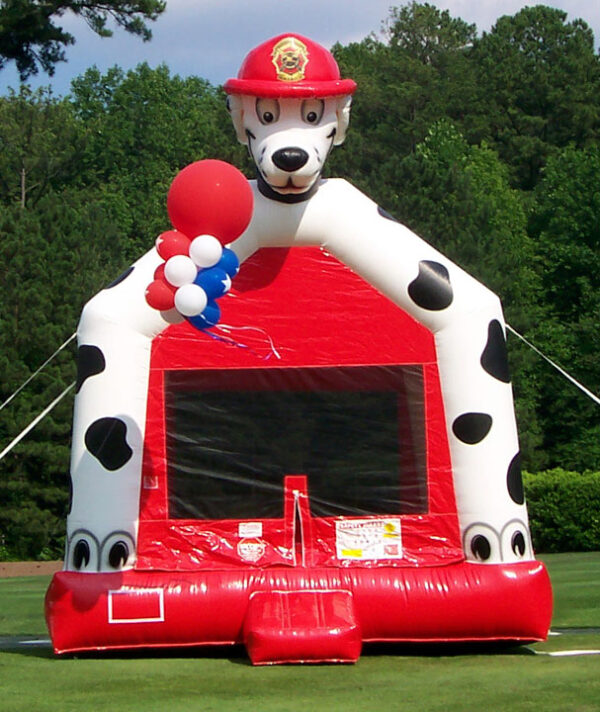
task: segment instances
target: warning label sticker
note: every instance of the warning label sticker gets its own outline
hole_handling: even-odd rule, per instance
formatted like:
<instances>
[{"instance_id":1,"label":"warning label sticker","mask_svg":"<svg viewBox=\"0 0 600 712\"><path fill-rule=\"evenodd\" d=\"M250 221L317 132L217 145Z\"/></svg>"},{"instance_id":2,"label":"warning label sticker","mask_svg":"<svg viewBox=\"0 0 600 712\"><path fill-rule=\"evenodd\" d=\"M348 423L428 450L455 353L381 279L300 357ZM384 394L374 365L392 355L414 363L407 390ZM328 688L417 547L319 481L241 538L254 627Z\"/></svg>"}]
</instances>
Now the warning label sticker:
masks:
<instances>
[{"instance_id":1,"label":"warning label sticker","mask_svg":"<svg viewBox=\"0 0 600 712\"><path fill-rule=\"evenodd\" d=\"M336 554L338 559L373 560L402 558L401 526L399 518L370 519L336 520Z\"/></svg>"},{"instance_id":2,"label":"warning label sticker","mask_svg":"<svg viewBox=\"0 0 600 712\"><path fill-rule=\"evenodd\" d=\"M266 550L266 546L265 542L259 539L241 539L237 546L237 552L241 559L247 562L254 563L258 562L264 555Z\"/></svg>"}]
</instances>

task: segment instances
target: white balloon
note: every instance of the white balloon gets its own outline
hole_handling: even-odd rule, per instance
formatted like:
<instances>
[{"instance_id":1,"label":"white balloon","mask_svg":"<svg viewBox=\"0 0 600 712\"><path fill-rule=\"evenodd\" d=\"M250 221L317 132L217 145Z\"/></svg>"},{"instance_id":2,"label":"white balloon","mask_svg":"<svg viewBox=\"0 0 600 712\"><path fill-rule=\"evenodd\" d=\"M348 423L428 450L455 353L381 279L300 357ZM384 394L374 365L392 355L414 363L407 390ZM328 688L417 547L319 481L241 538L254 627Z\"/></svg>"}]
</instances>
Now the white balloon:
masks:
<instances>
[{"instance_id":1,"label":"white balloon","mask_svg":"<svg viewBox=\"0 0 600 712\"><path fill-rule=\"evenodd\" d=\"M221 258L223 250L222 246L216 237L209 235L201 235L193 239L190 245L189 252L190 257L198 267L207 268L211 267L217 264Z\"/></svg>"},{"instance_id":2,"label":"white balloon","mask_svg":"<svg viewBox=\"0 0 600 712\"><path fill-rule=\"evenodd\" d=\"M186 316L195 316L199 314L206 308L208 300L206 293L202 288L195 284L186 284L178 289L175 293L175 306L181 315Z\"/></svg>"},{"instance_id":3,"label":"white balloon","mask_svg":"<svg viewBox=\"0 0 600 712\"><path fill-rule=\"evenodd\" d=\"M178 287L192 283L196 277L198 270L194 262L188 257L184 255L177 255L170 258L165 264L165 270L164 272L166 280L172 285Z\"/></svg>"}]
</instances>

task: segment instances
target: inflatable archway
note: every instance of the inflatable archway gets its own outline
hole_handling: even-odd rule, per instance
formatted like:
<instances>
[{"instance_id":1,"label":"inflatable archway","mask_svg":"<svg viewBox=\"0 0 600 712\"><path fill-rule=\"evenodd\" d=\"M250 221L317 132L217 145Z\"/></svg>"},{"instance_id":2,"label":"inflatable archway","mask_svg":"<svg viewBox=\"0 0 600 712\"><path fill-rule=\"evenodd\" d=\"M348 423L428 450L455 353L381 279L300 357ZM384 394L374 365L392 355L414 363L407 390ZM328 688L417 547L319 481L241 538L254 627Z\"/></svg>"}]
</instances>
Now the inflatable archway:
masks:
<instances>
[{"instance_id":1,"label":"inflatable archway","mask_svg":"<svg viewBox=\"0 0 600 712\"><path fill-rule=\"evenodd\" d=\"M257 163L258 179L248 183L231 167L214 160L191 165L175 179L169 195L169 211L174 227L120 278L85 305L78 331L79 363L72 446L72 507L68 518L65 569L54 577L47 596L47 620L56 652L144 646L245 643L253 663L356 660L363 641L541 640L548 634L552 606L550 583L543 564L534 560L519 466L519 453L501 307L497 297L344 180L319 177L330 147L344 141L354 83L340 78L334 59L324 48L299 35L282 35L259 46L248 55L237 78L226 83L235 130Z\"/></svg>"}]
</instances>

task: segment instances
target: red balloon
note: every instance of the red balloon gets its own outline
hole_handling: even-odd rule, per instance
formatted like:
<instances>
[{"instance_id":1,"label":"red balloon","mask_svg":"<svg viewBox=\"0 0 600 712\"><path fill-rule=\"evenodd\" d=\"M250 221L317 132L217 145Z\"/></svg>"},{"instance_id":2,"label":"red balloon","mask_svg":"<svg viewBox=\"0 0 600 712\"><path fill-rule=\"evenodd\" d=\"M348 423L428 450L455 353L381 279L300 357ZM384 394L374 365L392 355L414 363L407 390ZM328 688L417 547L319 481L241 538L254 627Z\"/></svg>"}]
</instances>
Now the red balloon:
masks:
<instances>
[{"instance_id":1,"label":"red balloon","mask_svg":"<svg viewBox=\"0 0 600 712\"><path fill-rule=\"evenodd\" d=\"M251 219L253 210L253 195L247 180L239 170L230 164L219 160L207 159L190 164L181 171L172 182L167 199L167 209L173 226L192 239L199 235L206 234L213 235L224 245L232 241L244 232Z\"/></svg>"},{"instance_id":2,"label":"red balloon","mask_svg":"<svg viewBox=\"0 0 600 712\"><path fill-rule=\"evenodd\" d=\"M188 255L189 251L190 239L184 234L175 230L170 230L160 234L156 240L156 248L159 254L165 261L173 256L183 254Z\"/></svg>"},{"instance_id":3,"label":"red balloon","mask_svg":"<svg viewBox=\"0 0 600 712\"><path fill-rule=\"evenodd\" d=\"M153 308L161 311L165 311L173 308L175 304L174 301L174 291L164 282L160 280L156 280L149 284L145 293L147 303Z\"/></svg>"}]
</instances>

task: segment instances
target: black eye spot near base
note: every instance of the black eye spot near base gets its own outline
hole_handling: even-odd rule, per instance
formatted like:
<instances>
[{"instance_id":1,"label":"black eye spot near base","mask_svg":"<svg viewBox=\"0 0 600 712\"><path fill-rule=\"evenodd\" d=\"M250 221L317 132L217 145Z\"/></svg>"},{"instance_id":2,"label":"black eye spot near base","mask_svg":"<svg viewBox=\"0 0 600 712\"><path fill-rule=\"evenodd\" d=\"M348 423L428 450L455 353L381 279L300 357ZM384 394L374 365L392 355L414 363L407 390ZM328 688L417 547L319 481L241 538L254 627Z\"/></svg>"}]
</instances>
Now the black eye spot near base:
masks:
<instances>
[{"instance_id":1,"label":"black eye spot near base","mask_svg":"<svg viewBox=\"0 0 600 712\"><path fill-rule=\"evenodd\" d=\"M523 486L521 471L521 457L519 452L511 462L508 469L507 478L507 486L509 495L514 502L518 504L523 504L525 500Z\"/></svg>"},{"instance_id":2,"label":"black eye spot near base","mask_svg":"<svg viewBox=\"0 0 600 712\"><path fill-rule=\"evenodd\" d=\"M488 327L488 337L487 342L481 357L481 365L488 374L497 379L505 383L510 383L510 377L507 352L506 341L502 327L498 320L492 320Z\"/></svg>"},{"instance_id":3,"label":"black eye spot near base","mask_svg":"<svg viewBox=\"0 0 600 712\"><path fill-rule=\"evenodd\" d=\"M129 548L126 543L122 541L117 541L111 548L109 554L109 563L112 568L118 569L123 567L126 563L129 557Z\"/></svg>"},{"instance_id":4,"label":"black eye spot near base","mask_svg":"<svg viewBox=\"0 0 600 712\"><path fill-rule=\"evenodd\" d=\"M105 469L112 471L119 469L127 463L132 456L133 452L126 440L127 426L120 418L106 417L97 420L88 427L85 436L85 444L90 453L98 459Z\"/></svg>"},{"instance_id":5,"label":"black eye spot near base","mask_svg":"<svg viewBox=\"0 0 600 712\"><path fill-rule=\"evenodd\" d=\"M97 346L89 345L81 345L78 350L76 389L76 393L78 393L86 379L90 377L98 374L104 371L106 364L104 356L101 350Z\"/></svg>"},{"instance_id":6,"label":"black eye spot near base","mask_svg":"<svg viewBox=\"0 0 600 712\"><path fill-rule=\"evenodd\" d=\"M88 542L81 540L77 542L74 548L73 555L73 564L75 568L79 570L83 567L88 565L90 560L90 548Z\"/></svg>"},{"instance_id":7,"label":"black eye spot near base","mask_svg":"<svg viewBox=\"0 0 600 712\"><path fill-rule=\"evenodd\" d=\"M115 287L126 279L134 270L134 266L130 266L126 271L121 274L118 278L104 288L109 289Z\"/></svg>"},{"instance_id":8,"label":"black eye spot near base","mask_svg":"<svg viewBox=\"0 0 600 712\"><path fill-rule=\"evenodd\" d=\"M397 219L384 209L382 207L378 206L377 210L378 210L379 215L384 218L394 222L399 222Z\"/></svg>"},{"instance_id":9,"label":"black eye spot near base","mask_svg":"<svg viewBox=\"0 0 600 712\"><path fill-rule=\"evenodd\" d=\"M482 535L476 535L473 539L471 543L471 550L475 558L481 561L485 561L490 558L491 552L491 547L490 543L486 537Z\"/></svg>"},{"instance_id":10,"label":"black eye spot near base","mask_svg":"<svg viewBox=\"0 0 600 712\"><path fill-rule=\"evenodd\" d=\"M449 273L446 267L435 261L424 260L419 262L419 273L417 277L408 287L409 296L419 307L432 311L439 311L448 307L453 302L453 291L450 282Z\"/></svg>"},{"instance_id":11,"label":"black eye spot near base","mask_svg":"<svg viewBox=\"0 0 600 712\"><path fill-rule=\"evenodd\" d=\"M518 531L513 534L511 541L511 547L514 554L520 557L524 556L526 549L526 545L525 538L522 532Z\"/></svg>"},{"instance_id":12,"label":"black eye spot near base","mask_svg":"<svg viewBox=\"0 0 600 712\"><path fill-rule=\"evenodd\" d=\"M486 437L490 430L492 425L492 418L489 414L472 412L460 415L453 421L452 429L456 437L463 442L467 444L476 444L482 441Z\"/></svg>"}]
</instances>

